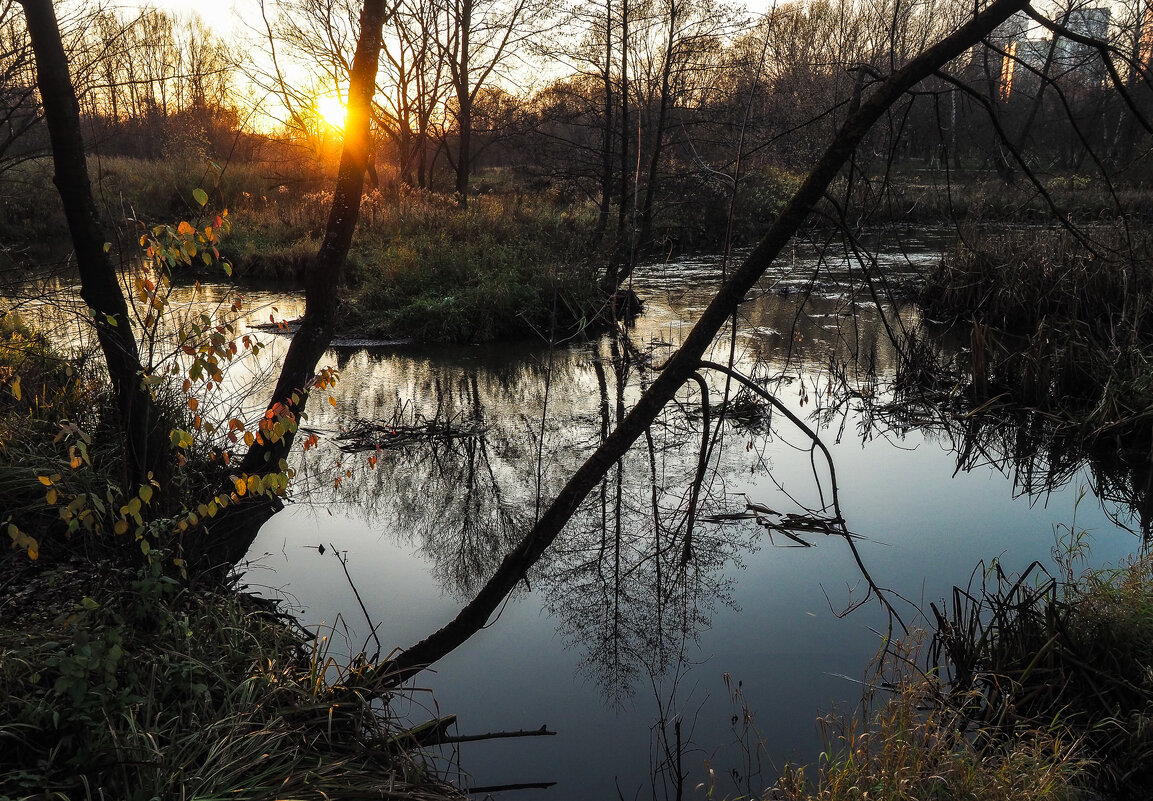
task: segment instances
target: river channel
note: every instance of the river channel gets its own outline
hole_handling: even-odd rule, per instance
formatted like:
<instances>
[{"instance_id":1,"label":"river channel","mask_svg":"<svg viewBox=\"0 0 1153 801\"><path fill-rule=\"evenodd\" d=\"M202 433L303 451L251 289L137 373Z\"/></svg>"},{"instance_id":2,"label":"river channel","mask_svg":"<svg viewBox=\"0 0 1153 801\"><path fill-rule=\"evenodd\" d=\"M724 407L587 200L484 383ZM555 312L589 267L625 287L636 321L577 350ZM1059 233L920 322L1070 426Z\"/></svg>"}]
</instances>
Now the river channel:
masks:
<instances>
[{"instance_id":1,"label":"river channel","mask_svg":"<svg viewBox=\"0 0 1153 801\"><path fill-rule=\"evenodd\" d=\"M1012 572L1036 560L1051 565L1054 546L1072 528L1086 532L1093 564L1111 564L1140 549L1139 525L1123 499L1097 497L1100 481L1088 466L1069 466L1048 483L995 449L976 459L948 429L881 414L896 367L893 352L872 297L857 286L864 265L901 287L938 257L941 241L922 234L867 265L843 248L798 247L743 304L735 337L723 336L713 356L755 377L820 436L832 455L837 483L806 433L733 384L734 410L718 427L716 409L727 389L724 374L705 374L711 402L707 415L697 385L690 385L585 503L543 560L484 630L413 683L392 711L413 721L456 714L455 735L546 729L556 734L466 742L445 750L438 764L468 788L556 783L497 794L512 799L664 798L685 797L756 795L787 761L813 763L824 747L818 717L858 706L868 665L891 621L868 587L871 578L907 622L995 558ZM300 456L294 502L264 525L243 566L243 581L260 592L285 599L306 624L323 629L335 661L409 646L449 621L654 374L643 363L660 363L687 331L720 280L719 258L644 265L634 280L645 311L629 330L629 346L611 340L442 347L346 344L324 357L341 375L329 401L313 402L307 425L319 435L319 446ZM295 296L255 291L246 295L244 326L293 317L301 308ZM267 397L263 372L241 365L229 379L234 404L254 411ZM885 301L888 326L919 324L917 308L897 299ZM262 364L273 366L288 337L265 331ZM853 545L829 526L834 490ZM707 416L713 440L700 472L701 430ZM202 303L219 304L225 289L208 286ZM691 538L685 519L696 508Z\"/></svg>"}]
</instances>

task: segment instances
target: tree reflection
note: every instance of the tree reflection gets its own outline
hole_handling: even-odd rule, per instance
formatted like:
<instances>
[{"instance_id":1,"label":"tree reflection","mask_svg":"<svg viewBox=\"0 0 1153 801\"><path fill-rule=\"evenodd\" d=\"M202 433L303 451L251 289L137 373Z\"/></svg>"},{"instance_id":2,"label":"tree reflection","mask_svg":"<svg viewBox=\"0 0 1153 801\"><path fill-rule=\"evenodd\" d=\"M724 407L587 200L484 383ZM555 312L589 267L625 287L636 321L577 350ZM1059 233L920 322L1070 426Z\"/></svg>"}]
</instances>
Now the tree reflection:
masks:
<instances>
[{"instance_id":1,"label":"tree reflection","mask_svg":"<svg viewBox=\"0 0 1153 801\"><path fill-rule=\"evenodd\" d=\"M593 348L556 353L551 369L542 356L495 375L485 364L409 366L405 384L413 394L405 400L381 396L357 399L358 413L375 403L371 425L350 426L341 437L343 452L330 448L309 452L300 470L316 487L325 481L337 484L328 496L350 504L426 556L440 585L457 596L469 597L492 573L534 520L539 496L548 496L629 409L631 395L648 371L635 349L608 337ZM736 502L725 495L726 476L749 465L711 450L706 480L700 484L690 547L688 514L699 454L684 444L700 442L700 403L688 398L667 410L642 441L622 458L585 502L545 560L528 577L525 588L539 592L565 643L581 651L582 672L614 703L630 697L640 678L660 675L684 658L685 649L710 622L716 606L729 603L733 582L723 569L757 547L762 532L752 520L721 524L722 513ZM545 403L546 381L559 384Z\"/></svg>"},{"instance_id":2,"label":"tree reflection","mask_svg":"<svg viewBox=\"0 0 1153 801\"><path fill-rule=\"evenodd\" d=\"M1138 534L1146 542L1153 541L1153 467L1146 454L1135 453L1131 443L1114 442L1112 447L1087 448L1081 436L1050 416L1034 410L1002 407L990 402L971 408L965 394L953 388L945 398L942 393L926 393L923 388L913 392L900 382L895 396L881 403L868 403L873 424L901 434L915 428L956 454L956 472L966 472L988 466L1011 478L1018 493L1031 497L1044 497L1082 476L1106 513L1117 525Z\"/></svg>"}]
</instances>

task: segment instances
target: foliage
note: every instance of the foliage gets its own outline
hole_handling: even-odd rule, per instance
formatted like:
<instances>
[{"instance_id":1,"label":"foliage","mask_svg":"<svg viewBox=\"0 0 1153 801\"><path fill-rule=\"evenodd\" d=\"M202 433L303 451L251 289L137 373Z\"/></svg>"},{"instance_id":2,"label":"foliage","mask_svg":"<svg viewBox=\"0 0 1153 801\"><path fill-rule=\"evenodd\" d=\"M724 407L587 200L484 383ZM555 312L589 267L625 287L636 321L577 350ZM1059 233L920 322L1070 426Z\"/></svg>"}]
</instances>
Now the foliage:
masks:
<instances>
[{"instance_id":1,"label":"foliage","mask_svg":"<svg viewBox=\"0 0 1153 801\"><path fill-rule=\"evenodd\" d=\"M131 572L105 564L17 565L10 554L4 574L17 576L0 597L0 689L0 737L6 744L0 756L0 797L87 798L91 787L125 800L174 797L262 799L294 797L361 798L447 798L454 794L433 779L419 757L402 748L397 724L387 719L377 695L344 693L339 686L357 666L341 669L328 654L328 639L304 632L267 602L230 591L195 590L162 574L159 561Z\"/></svg>"},{"instance_id":2,"label":"foliage","mask_svg":"<svg viewBox=\"0 0 1153 801\"><path fill-rule=\"evenodd\" d=\"M243 300L235 295L220 315L178 315L171 305L175 277L194 268L232 271L218 247L230 228L227 209L173 225L155 225L138 234L145 266L130 273L135 313L147 360L141 380L157 404L167 458L161 471L136 487L123 481L123 438L117 430L117 412L100 375L84 358L66 359L10 315L0 341L0 484L5 489L0 519L12 544L36 559L47 542L85 536L86 547L123 552L125 540L105 535L127 535L146 558L157 545L171 552L175 566L185 569L184 549L194 554L205 524L227 508L253 496L275 499L285 494L292 474L284 464L258 475L239 474L230 464L230 447L243 441L246 446L280 439L296 429L296 418L280 403L254 421L238 418L220 395L227 365L244 355L257 355L263 346L253 336L238 336L234 318L243 310ZM336 379L335 371L324 369L315 377L313 388L325 389ZM207 208L209 195L194 187L188 197L199 208Z\"/></svg>"},{"instance_id":3,"label":"foliage","mask_svg":"<svg viewBox=\"0 0 1153 801\"><path fill-rule=\"evenodd\" d=\"M875 798L887 801L1015 801L1022 799L1069 801L1078 797L1078 782L1089 765L1080 757L1077 737L1057 720L1018 732L1016 737L1000 739L976 737L966 733L964 707L945 702L938 676L915 669L919 635L891 646L870 686L876 710L854 717L829 716L823 722L828 748L815 768L786 767L778 783L764 797L776 801L864 801Z\"/></svg>"}]
</instances>

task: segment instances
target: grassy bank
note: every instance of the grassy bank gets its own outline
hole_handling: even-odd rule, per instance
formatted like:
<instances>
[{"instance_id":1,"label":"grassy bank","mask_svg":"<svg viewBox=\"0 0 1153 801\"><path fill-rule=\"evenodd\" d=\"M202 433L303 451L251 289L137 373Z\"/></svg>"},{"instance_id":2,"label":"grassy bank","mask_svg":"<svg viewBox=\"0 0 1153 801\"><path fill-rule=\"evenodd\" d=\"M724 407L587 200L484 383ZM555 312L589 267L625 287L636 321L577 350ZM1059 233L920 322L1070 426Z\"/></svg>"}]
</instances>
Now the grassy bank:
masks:
<instances>
[{"instance_id":1,"label":"grassy bank","mask_svg":"<svg viewBox=\"0 0 1153 801\"><path fill-rule=\"evenodd\" d=\"M376 192L365 196L347 273L347 301L341 307L343 334L363 336L458 342L547 335L554 321L566 333L593 319L603 301L596 289L597 259L592 258L591 234L595 221L591 207L537 198L497 195L473 198L463 210L451 198L406 188L391 198ZM234 260L239 280L258 284L291 282L318 247L331 195L321 191L298 199L296 203L241 209L224 252Z\"/></svg>"},{"instance_id":2,"label":"grassy bank","mask_svg":"<svg viewBox=\"0 0 1153 801\"><path fill-rule=\"evenodd\" d=\"M868 711L857 718L831 717L824 722L829 749L812 769L790 768L765 798L792 801L963 799L1044 799L1147 798L1153 783L1153 729L1148 724L1153 708L1153 560L1143 555L1115 568L1074 572L1075 551L1055 577L1035 566L1019 577L1006 575L997 567L976 571L976 585L958 589L943 608L933 607L934 632L928 643L922 634L889 646L873 678Z\"/></svg>"},{"instance_id":3,"label":"grassy bank","mask_svg":"<svg viewBox=\"0 0 1153 801\"><path fill-rule=\"evenodd\" d=\"M0 558L0 799L309 798L458 798L429 769L399 723L388 716L388 696L361 680L355 693L341 687L363 667L330 658L326 644L267 603L195 576L183 575L178 524L196 513L211 517L198 495L211 496L222 475L198 449L184 451L180 465L166 481L126 493L121 474L123 438L108 421L113 414L100 373L80 360L66 358L10 314L0 320L0 522L9 545Z\"/></svg>"},{"instance_id":4,"label":"grassy bank","mask_svg":"<svg viewBox=\"0 0 1153 801\"><path fill-rule=\"evenodd\" d=\"M4 580L0 600L0 742L0 798L102 798L126 799L187 798L445 799L460 795L439 781L406 739L402 726L388 718L383 695L342 692L339 686L357 667L343 668L326 654L327 642L304 631L269 604L233 591L191 588L163 575L158 567L131 570L75 559L53 564L33 563L14 551L2 559Z\"/></svg>"},{"instance_id":5,"label":"grassy bank","mask_svg":"<svg viewBox=\"0 0 1153 801\"><path fill-rule=\"evenodd\" d=\"M969 343L961 360L945 364L928 345L926 336L906 377L908 390L952 386L943 402L964 400L963 409L990 412L1009 406L1040 411L1057 431L1074 435L1086 444L1115 444L1132 457L1150 458L1149 440L1153 430L1153 304L1153 238L1116 227L1096 227L1079 236L1065 230L1027 229L994 234L965 232L955 253L948 255L930 276L920 301L928 318L945 321Z\"/></svg>"}]
</instances>

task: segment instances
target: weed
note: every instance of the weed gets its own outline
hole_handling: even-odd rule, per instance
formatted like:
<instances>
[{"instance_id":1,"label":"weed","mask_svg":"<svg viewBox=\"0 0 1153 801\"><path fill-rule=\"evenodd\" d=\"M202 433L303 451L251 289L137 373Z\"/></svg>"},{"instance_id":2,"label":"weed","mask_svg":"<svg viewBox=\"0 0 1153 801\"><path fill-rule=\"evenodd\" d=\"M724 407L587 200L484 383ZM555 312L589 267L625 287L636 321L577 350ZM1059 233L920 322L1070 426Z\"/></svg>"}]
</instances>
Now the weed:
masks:
<instances>
[{"instance_id":1,"label":"weed","mask_svg":"<svg viewBox=\"0 0 1153 801\"><path fill-rule=\"evenodd\" d=\"M1077 797L1078 781L1088 765L1079 755L1077 736L1058 725L1023 731L1014 739L991 740L966 734L964 709L945 695L937 673L920 671L915 667L923 636L916 635L891 647L878 663L869 700L876 707L856 717L830 716L822 722L828 748L814 768L786 767L779 781L764 797L776 801L866 801L873 798L888 801L1017 801L1022 798L1060 801Z\"/></svg>"},{"instance_id":2,"label":"weed","mask_svg":"<svg viewBox=\"0 0 1153 801\"><path fill-rule=\"evenodd\" d=\"M267 602L227 590L192 589L162 574L158 564L133 572L111 566L68 563L45 567L11 557L0 598L0 699L0 739L7 743L0 756L0 796L82 798L96 786L109 798L138 799L187 797L261 799L299 797L447 798L456 793L434 779L419 755L404 751L397 722L387 719L387 700L370 692L346 693L339 686L355 667L341 670L326 656L326 642L301 630Z\"/></svg>"}]
</instances>

